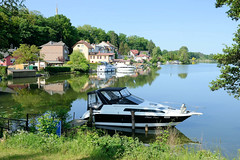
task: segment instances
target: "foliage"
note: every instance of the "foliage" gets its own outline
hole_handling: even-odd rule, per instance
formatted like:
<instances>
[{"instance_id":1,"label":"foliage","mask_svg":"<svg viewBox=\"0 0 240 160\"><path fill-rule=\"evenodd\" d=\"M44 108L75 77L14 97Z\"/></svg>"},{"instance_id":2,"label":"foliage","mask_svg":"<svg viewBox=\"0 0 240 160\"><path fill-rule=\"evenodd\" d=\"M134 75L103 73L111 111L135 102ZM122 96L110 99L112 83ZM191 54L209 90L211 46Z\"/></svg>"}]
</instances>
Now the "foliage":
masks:
<instances>
[{"instance_id":1,"label":"foliage","mask_svg":"<svg viewBox=\"0 0 240 160\"><path fill-rule=\"evenodd\" d=\"M200 150L196 150L189 148L185 148L181 146L176 146L171 148L167 143L169 132L163 132L162 136L158 138L156 142L151 143L147 146L143 145L144 144L137 139L134 139L130 137L116 135L110 136L106 134L100 130L91 129L84 126L76 129L67 137L63 137L59 138L55 135L41 134L35 134L31 133L21 132L12 136L8 138L6 142L0 144L0 150L8 150L8 152L13 149L16 151L21 150L27 149L41 154L35 156L35 158L41 159L40 155L49 155L43 159L59 158L55 154L60 154L61 159L68 154L68 159L83 159L84 156L86 160L87 159L197 159L226 159L220 155L219 152L213 153L209 151L198 149ZM2 154L1 153L0 158L2 158ZM2 153L6 155L6 152Z\"/></svg>"},{"instance_id":2,"label":"foliage","mask_svg":"<svg viewBox=\"0 0 240 160\"><path fill-rule=\"evenodd\" d=\"M218 62L218 67L221 68L221 73L217 79L212 81L210 87L212 91L217 90L221 88L224 88L229 94L234 95L235 98L239 99L240 95L240 53L240 27L239 25L237 32L235 33L234 42L235 42L231 47L227 46L223 50L224 53L215 55L214 57ZM228 16L237 21L240 17L240 5L238 0L217 0L216 7L221 7L225 5L229 6L230 8L227 12Z\"/></svg>"},{"instance_id":3,"label":"foliage","mask_svg":"<svg viewBox=\"0 0 240 160\"><path fill-rule=\"evenodd\" d=\"M233 19L231 20L237 20L235 21L239 20L240 16L239 14L240 12L239 7L240 9L240 5L239 0L216 0L216 8L222 7L223 5L227 5L230 9L225 13L229 14L227 15Z\"/></svg>"},{"instance_id":4,"label":"foliage","mask_svg":"<svg viewBox=\"0 0 240 160\"><path fill-rule=\"evenodd\" d=\"M17 64L26 63L30 63L31 61L35 61L39 58L38 55L40 50L39 50L37 46L33 45L32 46L25 44L21 44L19 48L15 51L14 51L12 56L17 60L15 61Z\"/></svg>"},{"instance_id":5,"label":"foliage","mask_svg":"<svg viewBox=\"0 0 240 160\"><path fill-rule=\"evenodd\" d=\"M149 42L148 40L147 48L150 53L152 53L153 49L156 47L154 42L151 40Z\"/></svg>"},{"instance_id":6,"label":"foliage","mask_svg":"<svg viewBox=\"0 0 240 160\"><path fill-rule=\"evenodd\" d=\"M56 134L57 128L58 127L56 127L59 121L55 119L53 118L55 117L53 117L51 112L47 112L47 113L43 115L39 118L38 117L38 121L39 123L37 124L38 130L40 133L55 134Z\"/></svg>"},{"instance_id":7,"label":"foliage","mask_svg":"<svg viewBox=\"0 0 240 160\"><path fill-rule=\"evenodd\" d=\"M70 72L71 70L71 68L69 67L45 67L45 71L50 73L51 74L61 72Z\"/></svg>"},{"instance_id":8,"label":"foliage","mask_svg":"<svg viewBox=\"0 0 240 160\"><path fill-rule=\"evenodd\" d=\"M6 76L7 72L7 67L5 66L0 66L0 76Z\"/></svg>"},{"instance_id":9,"label":"foliage","mask_svg":"<svg viewBox=\"0 0 240 160\"><path fill-rule=\"evenodd\" d=\"M88 62L84 55L79 51L78 50L74 50L72 54L70 56L70 60L72 64L69 66L71 66L73 70L78 71L83 71L85 72L89 70L89 67Z\"/></svg>"},{"instance_id":10,"label":"foliage","mask_svg":"<svg viewBox=\"0 0 240 160\"><path fill-rule=\"evenodd\" d=\"M179 50L179 60L184 64L188 64L191 62L189 61L188 48L186 46L182 46Z\"/></svg>"}]
</instances>

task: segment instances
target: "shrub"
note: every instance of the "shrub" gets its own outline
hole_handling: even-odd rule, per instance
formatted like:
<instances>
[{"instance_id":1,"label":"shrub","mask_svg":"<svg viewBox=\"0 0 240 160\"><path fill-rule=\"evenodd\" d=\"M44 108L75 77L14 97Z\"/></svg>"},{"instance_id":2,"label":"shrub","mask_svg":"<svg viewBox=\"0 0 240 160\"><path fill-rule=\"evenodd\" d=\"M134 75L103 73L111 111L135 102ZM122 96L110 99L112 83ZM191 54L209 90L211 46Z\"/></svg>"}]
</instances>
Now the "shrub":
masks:
<instances>
[{"instance_id":1,"label":"shrub","mask_svg":"<svg viewBox=\"0 0 240 160\"><path fill-rule=\"evenodd\" d=\"M0 66L0 76L5 76L7 73L7 67L5 66Z\"/></svg>"},{"instance_id":2,"label":"shrub","mask_svg":"<svg viewBox=\"0 0 240 160\"><path fill-rule=\"evenodd\" d=\"M46 67L45 70L46 71L50 73L64 72L70 72L71 70L71 68L69 67Z\"/></svg>"}]
</instances>

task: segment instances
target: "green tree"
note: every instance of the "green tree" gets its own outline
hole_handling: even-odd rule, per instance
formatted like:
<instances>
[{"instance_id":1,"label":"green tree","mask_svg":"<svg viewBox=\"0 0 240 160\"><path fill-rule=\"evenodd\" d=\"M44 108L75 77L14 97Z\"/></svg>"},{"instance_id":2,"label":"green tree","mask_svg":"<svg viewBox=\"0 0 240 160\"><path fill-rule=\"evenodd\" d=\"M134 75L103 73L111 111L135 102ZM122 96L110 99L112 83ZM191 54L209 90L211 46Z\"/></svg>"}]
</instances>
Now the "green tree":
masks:
<instances>
[{"instance_id":1,"label":"green tree","mask_svg":"<svg viewBox=\"0 0 240 160\"><path fill-rule=\"evenodd\" d=\"M61 40L65 42L67 46L73 46L79 38L78 39L77 29L71 24L70 19L63 15L57 15L47 18L47 24L49 27L50 28L49 33L49 39L51 39L53 41L59 41Z\"/></svg>"},{"instance_id":2,"label":"green tree","mask_svg":"<svg viewBox=\"0 0 240 160\"><path fill-rule=\"evenodd\" d=\"M120 54L124 54L125 53L124 42L120 42L119 48L119 52Z\"/></svg>"},{"instance_id":3,"label":"green tree","mask_svg":"<svg viewBox=\"0 0 240 160\"><path fill-rule=\"evenodd\" d=\"M151 53L152 53L154 48L156 47L154 42L151 40L149 42L148 40L147 47L147 48L151 55Z\"/></svg>"},{"instance_id":4,"label":"green tree","mask_svg":"<svg viewBox=\"0 0 240 160\"><path fill-rule=\"evenodd\" d=\"M230 95L234 95L235 98L239 99L240 95L240 43L240 26L238 26L238 29L233 40L235 42L231 47L227 46L223 49L223 54L218 54L214 56L218 63L218 67L221 68L221 73L217 79L212 81L210 87L212 91L217 90L221 88L224 88ZM225 5L229 6L229 10L227 12L228 16L237 21L240 17L240 12L239 7L240 9L240 4L238 0L217 0L216 3L216 8L221 7Z\"/></svg>"},{"instance_id":5,"label":"green tree","mask_svg":"<svg viewBox=\"0 0 240 160\"><path fill-rule=\"evenodd\" d=\"M187 64L190 63L189 58L188 52L188 48L186 46L182 46L179 50L179 59L183 64Z\"/></svg>"},{"instance_id":6,"label":"green tree","mask_svg":"<svg viewBox=\"0 0 240 160\"><path fill-rule=\"evenodd\" d=\"M154 57L160 57L162 54L160 47L155 47L152 52L151 56Z\"/></svg>"},{"instance_id":7,"label":"green tree","mask_svg":"<svg viewBox=\"0 0 240 160\"><path fill-rule=\"evenodd\" d=\"M80 71L84 71L84 72L88 70L89 69L88 62L84 55L79 51L78 50L74 50L72 54L70 56L70 64L73 70Z\"/></svg>"},{"instance_id":8,"label":"green tree","mask_svg":"<svg viewBox=\"0 0 240 160\"><path fill-rule=\"evenodd\" d=\"M16 60L15 62L18 64L27 63L28 63L28 66L31 61L35 61L39 59L39 53L40 49L38 49L38 47L34 45L30 45L32 46L25 44L21 44L19 48L15 51L14 51L12 55Z\"/></svg>"},{"instance_id":9,"label":"green tree","mask_svg":"<svg viewBox=\"0 0 240 160\"><path fill-rule=\"evenodd\" d=\"M122 43L120 42L126 43L127 41L127 36L125 34L121 33L119 33L118 37L119 45ZM120 47L121 46L119 46L119 47Z\"/></svg>"},{"instance_id":10,"label":"green tree","mask_svg":"<svg viewBox=\"0 0 240 160\"><path fill-rule=\"evenodd\" d=\"M125 43L124 46L124 55L127 55L130 50L130 49L127 43Z\"/></svg>"},{"instance_id":11,"label":"green tree","mask_svg":"<svg viewBox=\"0 0 240 160\"><path fill-rule=\"evenodd\" d=\"M119 47L118 39L118 35L113 31L108 31L107 34L109 38L110 43L114 45L115 47Z\"/></svg>"}]
</instances>

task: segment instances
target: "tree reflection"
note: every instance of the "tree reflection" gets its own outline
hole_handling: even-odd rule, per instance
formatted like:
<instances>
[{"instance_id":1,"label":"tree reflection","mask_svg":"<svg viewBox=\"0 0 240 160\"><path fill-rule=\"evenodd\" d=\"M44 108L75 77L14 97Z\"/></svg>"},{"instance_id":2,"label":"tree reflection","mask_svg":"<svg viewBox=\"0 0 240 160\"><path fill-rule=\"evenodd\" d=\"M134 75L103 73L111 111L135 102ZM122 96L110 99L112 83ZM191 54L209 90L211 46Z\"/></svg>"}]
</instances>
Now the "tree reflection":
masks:
<instances>
[{"instance_id":1,"label":"tree reflection","mask_svg":"<svg viewBox=\"0 0 240 160\"><path fill-rule=\"evenodd\" d=\"M186 73L179 73L178 75L181 79L185 79L186 78L188 74Z\"/></svg>"}]
</instances>

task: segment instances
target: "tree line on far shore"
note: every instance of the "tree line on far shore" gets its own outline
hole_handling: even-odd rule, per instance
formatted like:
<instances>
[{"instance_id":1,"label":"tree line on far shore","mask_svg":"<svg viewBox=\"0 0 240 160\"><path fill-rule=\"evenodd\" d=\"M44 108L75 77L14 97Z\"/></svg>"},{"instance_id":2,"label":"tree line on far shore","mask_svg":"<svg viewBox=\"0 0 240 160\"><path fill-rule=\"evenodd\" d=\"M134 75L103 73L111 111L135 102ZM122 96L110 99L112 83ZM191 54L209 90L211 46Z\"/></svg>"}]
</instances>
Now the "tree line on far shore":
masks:
<instances>
[{"instance_id":1,"label":"tree line on far shore","mask_svg":"<svg viewBox=\"0 0 240 160\"><path fill-rule=\"evenodd\" d=\"M128 36L122 32L118 34L113 31L106 31L100 28L94 27L90 25L85 25L76 27L71 24L70 19L63 15L57 15L46 18L40 12L36 11L30 11L23 5L22 1L12 1L16 3L1 3L0 8L0 50L5 49L11 48L18 47L22 44L26 44L40 46L50 41L63 41L70 49L77 41L81 40L85 40L91 43L99 43L103 41L108 41L112 44L118 48L118 52L123 55L127 55L131 49L142 51L150 51L153 63L154 61L180 60L184 63L188 63L190 58L194 57L198 59L211 59L213 56L204 55L203 53L193 52L188 52L187 47L183 46L177 51L169 51L165 50L161 51L160 47L156 46L152 40L145 39L144 37L140 37L136 35Z\"/></svg>"}]
</instances>

